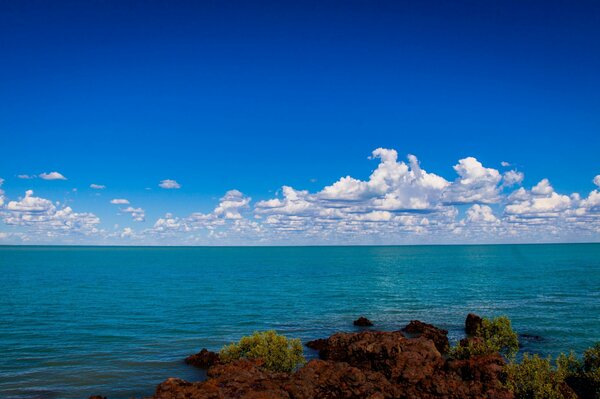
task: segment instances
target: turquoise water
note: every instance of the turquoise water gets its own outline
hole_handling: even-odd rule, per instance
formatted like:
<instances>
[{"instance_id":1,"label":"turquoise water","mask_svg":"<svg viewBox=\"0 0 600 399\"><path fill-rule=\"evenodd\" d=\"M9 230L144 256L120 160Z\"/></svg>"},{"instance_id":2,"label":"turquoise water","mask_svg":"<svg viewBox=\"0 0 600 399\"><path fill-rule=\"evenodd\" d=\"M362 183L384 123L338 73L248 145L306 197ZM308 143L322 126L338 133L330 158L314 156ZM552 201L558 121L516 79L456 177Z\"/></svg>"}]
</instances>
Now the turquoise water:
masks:
<instances>
[{"instance_id":1,"label":"turquoise water","mask_svg":"<svg viewBox=\"0 0 600 399\"><path fill-rule=\"evenodd\" d=\"M569 348L581 351L600 338L600 244L560 245L359 247L147 248L125 247L0 247L0 398L83 398L98 392L113 399L152 394L156 385L171 375L193 380L203 378L202 372L185 365L181 359L205 346L214 350L255 330L273 329L306 340L325 336L339 330L352 330L352 320L362 314L372 319L381 329L398 329L412 319L420 319L448 329L453 340L460 338L464 318L469 311L491 316L508 314L519 333L538 335L542 338L522 340L525 350L550 355Z\"/></svg>"}]
</instances>

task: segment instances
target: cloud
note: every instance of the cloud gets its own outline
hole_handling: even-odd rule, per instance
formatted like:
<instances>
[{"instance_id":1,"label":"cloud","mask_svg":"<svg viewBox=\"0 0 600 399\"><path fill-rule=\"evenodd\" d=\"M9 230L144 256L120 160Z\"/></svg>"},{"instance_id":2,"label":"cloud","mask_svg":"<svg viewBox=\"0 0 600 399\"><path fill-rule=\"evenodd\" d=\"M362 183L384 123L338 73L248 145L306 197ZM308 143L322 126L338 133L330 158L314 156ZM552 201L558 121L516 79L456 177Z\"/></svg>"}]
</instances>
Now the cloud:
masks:
<instances>
[{"instance_id":1,"label":"cloud","mask_svg":"<svg viewBox=\"0 0 600 399\"><path fill-rule=\"evenodd\" d=\"M19 174L17 177L20 179L35 179L36 177L35 175Z\"/></svg>"},{"instance_id":2,"label":"cloud","mask_svg":"<svg viewBox=\"0 0 600 399\"><path fill-rule=\"evenodd\" d=\"M45 180L67 180L61 173L54 171L55 172L46 173L42 173L38 176L41 178Z\"/></svg>"},{"instance_id":3,"label":"cloud","mask_svg":"<svg viewBox=\"0 0 600 399\"><path fill-rule=\"evenodd\" d=\"M473 157L468 157L458 161L458 163L453 167L459 176L452 184L444 194L444 202L451 204L459 204L482 203L487 204L500 202L500 193L499 184L502 178L500 174L496 169L484 167L480 161Z\"/></svg>"},{"instance_id":4,"label":"cloud","mask_svg":"<svg viewBox=\"0 0 600 399\"><path fill-rule=\"evenodd\" d=\"M502 168L503 167L509 167L512 165L509 162L503 161L501 163Z\"/></svg>"},{"instance_id":5,"label":"cloud","mask_svg":"<svg viewBox=\"0 0 600 399\"><path fill-rule=\"evenodd\" d=\"M65 242L83 237L91 242L118 243L125 239L142 244L217 245L304 244L377 244L517 242L556 241L600 241L600 175L592 179L598 187L587 194L557 192L548 179L543 179L532 186L523 186L524 174L514 169L501 172L486 166L475 157L466 157L458 160L453 167L455 174L443 177L426 169L415 155L409 155L402 161L394 149L376 148L370 155L374 168L363 178L346 174L309 190L284 184L276 193L255 201L240 191L233 189L225 192L211 210L180 215L170 211L143 229L115 228L108 232L101 230L98 217L91 213L79 213L64 205L36 196L29 190L18 200L9 201L0 189L0 218L14 231L7 231L5 242L35 238ZM138 222L145 221L144 208L131 206L126 198L116 198L109 202L121 206L120 211Z\"/></svg>"},{"instance_id":6,"label":"cloud","mask_svg":"<svg viewBox=\"0 0 600 399\"><path fill-rule=\"evenodd\" d=\"M498 223L499 219L494 215L491 206L475 204L468 209L466 213L466 218L467 222L474 223Z\"/></svg>"},{"instance_id":7,"label":"cloud","mask_svg":"<svg viewBox=\"0 0 600 399\"><path fill-rule=\"evenodd\" d=\"M122 212L130 214L133 220L137 222L141 222L145 221L145 213L144 209L140 208L134 208L130 206L121 210Z\"/></svg>"},{"instance_id":8,"label":"cloud","mask_svg":"<svg viewBox=\"0 0 600 399\"><path fill-rule=\"evenodd\" d=\"M57 207L50 200L34 196L33 190L27 190L24 197L17 201L11 201L6 204L2 213L4 223L13 226L20 226L29 228L29 233L33 235L42 235L49 237L60 235L92 235L99 232L97 227L100 223L100 219L92 213L76 213L70 206Z\"/></svg>"},{"instance_id":9,"label":"cloud","mask_svg":"<svg viewBox=\"0 0 600 399\"><path fill-rule=\"evenodd\" d=\"M90 184L90 188L94 189L99 190L105 189L107 187L104 185L94 184Z\"/></svg>"},{"instance_id":10,"label":"cloud","mask_svg":"<svg viewBox=\"0 0 600 399\"><path fill-rule=\"evenodd\" d=\"M167 180L163 180L159 183L159 187L163 188L164 189L177 189L181 188L181 186L178 182L174 180L166 179Z\"/></svg>"},{"instance_id":11,"label":"cloud","mask_svg":"<svg viewBox=\"0 0 600 399\"><path fill-rule=\"evenodd\" d=\"M4 183L4 179L2 178L0 178L0 207L2 207L4 203L4 192L1 187L2 187L3 183Z\"/></svg>"},{"instance_id":12,"label":"cloud","mask_svg":"<svg viewBox=\"0 0 600 399\"><path fill-rule=\"evenodd\" d=\"M510 187L514 185L517 185L522 183L524 179L524 174L515 170L510 170L506 172L502 175L503 185L506 187Z\"/></svg>"},{"instance_id":13,"label":"cloud","mask_svg":"<svg viewBox=\"0 0 600 399\"><path fill-rule=\"evenodd\" d=\"M125 199L113 199L109 202L112 204L122 205L126 205L130 203L129 200Z\"/></svg>"}]
</instances>

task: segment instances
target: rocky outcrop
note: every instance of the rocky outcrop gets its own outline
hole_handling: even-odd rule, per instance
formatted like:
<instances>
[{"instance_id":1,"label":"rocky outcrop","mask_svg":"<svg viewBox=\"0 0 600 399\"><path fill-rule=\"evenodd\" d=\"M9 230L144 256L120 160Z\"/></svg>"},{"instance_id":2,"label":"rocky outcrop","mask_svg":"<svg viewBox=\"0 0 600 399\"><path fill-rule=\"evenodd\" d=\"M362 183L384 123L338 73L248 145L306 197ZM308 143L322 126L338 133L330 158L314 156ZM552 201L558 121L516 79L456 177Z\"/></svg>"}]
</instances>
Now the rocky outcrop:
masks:
<instances>
[{"instance_id":1,"label":"rocky outcrop","mask_svg":"<svg viewBox=\"0 0 600 399\"><path fill-rule=\"evenodd\" d=\"M448 360L442 353L447 343L446 332L426 323L414 321L406 327L408 337L402 331L388 332L366 331L355 333L339 333L323 340L312 341L311 347L320 350L320 360L312 360L294 373L278 373L265 370L257 361L238 361L227 364L216 364L208 369L206 381L192 383L177 379L169 379L158 386L153 399L171 399L188 398L192 399L217 398L269 398L273 399L360 398L382 399L389 398L484 398L511 399L513 394L501 385L500 379L504 362L499 355L476 356L463 360Z\"/></svg>"},{"instance_id":2,"label":"rocky outcrop","mask_svg":"<svg viewBox=\"0 0 600 399\"><path fill-rule=\"evenodd\" d=\"M310 341L309 341L305 344L308 348L319 351L324 350L327 346L327 339L318 339Z\"/></svg>"},{"instance_id":3,"label":"rocky outcrop","mask_svg":"<svg viewBox=\"0 0 600 399\"><path fill-rule=\"evenodd\" d=\"M373 324L370 320L365 317L362 317L362 316L355 320L354 319L353 325L355 326L364 327L368 327L373 326Z\"/></svg>"},{"instance_id":4,"label":"rocky outcrop","mask_svg":"<svg viewBox=\"0 0 600 399\"><path fill-rule=\"evenodd\" d=\"M206 369L211 367L220 363L219 354L208 350L204 347L199 353L192 355L188 356L185 360L186 363L199 368Z\"/></svg>"},{"instance_id":5,"label":"rocky outcrop","mask_svg":"<svg viewBox=\"0 0 600 399\"><path fill-rule=\"evenodd\" d=\"M479 316L475 314L471 313L469 313L465 321L465 330L466 334L470 336L474 336L477 335L479 329L481 328L482 324L482 318Z\"/></svg>"},{"instance_id":6,"label":"rocky outcrop","mask_svg":"<svg viewBox=\"0 0 600 399\"><path fill-rule=\"evenodd\" d=\"M433 341L438 351L443 354L448 352L450 347L448 337L447 339L448 331L443 329L440 329L432 325L417 320L414 320L401 330L413 337L423 337Z\"/></svg>"}]
</instances>

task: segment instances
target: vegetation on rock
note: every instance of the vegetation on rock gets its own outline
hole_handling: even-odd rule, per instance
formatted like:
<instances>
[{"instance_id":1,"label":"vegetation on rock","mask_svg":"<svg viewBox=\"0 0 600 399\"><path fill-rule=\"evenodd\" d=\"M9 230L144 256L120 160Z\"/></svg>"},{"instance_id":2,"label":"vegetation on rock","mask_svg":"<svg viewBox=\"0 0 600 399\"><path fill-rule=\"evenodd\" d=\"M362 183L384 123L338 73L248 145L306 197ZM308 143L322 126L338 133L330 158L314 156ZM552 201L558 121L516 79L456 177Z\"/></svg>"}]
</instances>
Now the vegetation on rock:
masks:
<instances>
[{"instance_id":1,"label":"vegetation on rock","mask_svg":"<svg viewBox=\"0 0 600 399\"><path fill-rule=\"evenodd\" d=\"M306 362L303 353L303 347L300 339L290 339L271 330L272 331L256 332L250 336L242 337L239 342L224 346L219 353L221 363L229 363L233 361L242 359L251 360L260 360L263 368L273 371L290 372Z\"/></svg>"},{"instance_id":2,"label":"vegetation on rock","mask_svg":"<svg viewBox=\"0 0 600 399\"><path fill-rule=\"evenodd\" d=\"M450 353L451 357L458 359L467 359L472 356L499 353L510 359L514 358L519 348L518 336L512 328L510 320L506 316L501 316L493 319L483 318L481 324L474 333L472 337L463 340L457 345L451 349Z\"/></svg>"}]
</instances>

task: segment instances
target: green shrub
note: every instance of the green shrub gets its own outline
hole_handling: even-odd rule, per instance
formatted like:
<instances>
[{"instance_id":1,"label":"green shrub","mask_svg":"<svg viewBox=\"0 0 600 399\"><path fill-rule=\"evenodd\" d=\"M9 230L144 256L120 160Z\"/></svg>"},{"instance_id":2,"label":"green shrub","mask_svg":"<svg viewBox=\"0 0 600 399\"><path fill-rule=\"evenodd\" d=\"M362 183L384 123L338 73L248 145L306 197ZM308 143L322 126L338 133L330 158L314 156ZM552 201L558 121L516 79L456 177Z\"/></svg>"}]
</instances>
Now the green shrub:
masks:
<instances>
[{"instance_id":1,"label":"green shrub","mask_svg":"<svg viewBox=\"0 0 600 399\"><path fill-rule=\"evenodd\" d=\"M510 320L506 316L501 316L493 319L483 318L481 327L477 331L474 337L462 342L458 345L452 348L450 353L453 358L464 359L476 355L480 355L496 353L500 353L509 358L514 358L519 348L518 337L512 328Z\"/></svg>"},{"instance_id":2,"label":"green shrub","mask_svg":"<svg viewBox=\"0 0 600 399\"><path fill-rule=\"evenodd\" d=\"M224 346L219 353L221 361L225 363L240 359L258 360L259 358L263 362L262 366L273 371L278 371L291 372L297 367L305 362L302 343L299 339L289 339L272 331L256 332L251 336L242 337L239 342Z\"/></svg>"},{"instance_id":3,"label":"green shrub","mask_svg":"<svg viewBox=\"0 0 600 399\"><path fill-rule=\"evenodd\" d=\"M561 354L557 359L557 370L563 375L566 382L581 398L600 398L600 343L596 343L595 345L584 352L583 361L580 361L572 352L568 355Z\"/></svg>"},{"instance_id":4,"label":"green shrub","mask_svg":"<svg viewBox=\"0 0 600 399\"><path fill-rule=\"evenodd\" d=\"M558 399L577 398L565 385L564 374L553 367L549 358L544 359L536 355L530 356L526 353L520 363L512 362L505 367L506 379L506 386L514 392L516 399Z\"/></svg>"}]
</instances>

